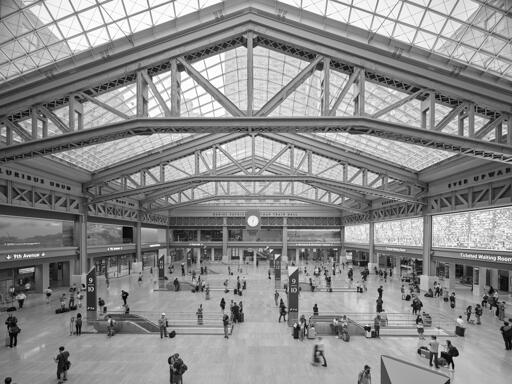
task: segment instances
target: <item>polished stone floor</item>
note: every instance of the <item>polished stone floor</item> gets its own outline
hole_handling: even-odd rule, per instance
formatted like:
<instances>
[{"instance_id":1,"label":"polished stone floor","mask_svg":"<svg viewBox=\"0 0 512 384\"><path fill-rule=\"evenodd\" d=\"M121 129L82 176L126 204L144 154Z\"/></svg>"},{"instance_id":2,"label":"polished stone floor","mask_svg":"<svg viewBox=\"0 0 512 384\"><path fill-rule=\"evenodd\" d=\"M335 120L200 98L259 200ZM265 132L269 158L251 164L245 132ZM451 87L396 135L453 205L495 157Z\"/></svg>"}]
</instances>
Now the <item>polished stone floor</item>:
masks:
<instances>
[{"instance_id":1,"label":"polished stone floor","mask_svg":"<svg viewBox=\"0 0 512 384\"><path fill-rule=\"evenodd\" d=\"M17 383L56 383L56 365L53 360L60 345L64 345L70 352L73 365L68 375L69 383L83 384L106 383L168 383L167 356L178 351L189 368L183 383L221 384L270 383L356 383L358 372L365 363L372 367L373 383L380 383L380 355L386 354L426 366L429 362L417 356L416 349L424 343L413 337L384 337L378 340L354 336L348 344L329 335L323 338L328 367L315 367L310 364L313 345L313 340L298 341L291 337L291 330L286 324L277 322L278 313L273 296L275 281L267 278L267 268L261 264L259 268L243 267L249 287L242 297L213 290L211 300L205 302L204 295L189 292L153 291L154 285L147 271L142 286L137 283L137 276L112 279L108 290L100 278L99 291L110 309L121 309L120 289L130 291L128 302L132 311L145 311L157 317L160 312L195 312L199 304L203 304L205 314L218 314L220 319L219 301L223 295L228 303L233 298L244 303L245 323L235 326L232 336L227 340L220 336L185 335L163 340L156 335L129 335L119 334L111 338L96 334L69 337L69 314L54 315L54 310L58 305L57 293L48 306L41 295L30 295L23 310L15 312L22 330L17 348L1 347L0 352L0 379L11 375ZM512 351L506 351L499 330L501 324L489 311L485 311L481 326L469 325L466 337L451 337L452 343L458 347L460 355L455 361L455 372L451 374L453 383L509 383L512 376ZM380 284L384 285L384 307L387 312L410 312L410 303L401 300L400 285L397 276L385 283L370 275L367 294L350 293L302 292L300 302L300 311L311 312L313 304L317 303L320 312L371 312L375 310L376 289ZM456 290L458 299L456 309L452 310L442 300L435 298L422 298L426 310L433 315L434 323L441 320L447 327L470 304L477 302L467 287L460 287ZM212 265L220 274L210 274L207 278L212 286L219 286L227 276L225 265ZM336 275L333 282L334 286L346 286L346 273ZM236 274L229 279L232 288ZM4 322L7 314L2 312L0 318ZM507 295L502 298L510 303L511 297Z\"/></svg>"}]
</instances>

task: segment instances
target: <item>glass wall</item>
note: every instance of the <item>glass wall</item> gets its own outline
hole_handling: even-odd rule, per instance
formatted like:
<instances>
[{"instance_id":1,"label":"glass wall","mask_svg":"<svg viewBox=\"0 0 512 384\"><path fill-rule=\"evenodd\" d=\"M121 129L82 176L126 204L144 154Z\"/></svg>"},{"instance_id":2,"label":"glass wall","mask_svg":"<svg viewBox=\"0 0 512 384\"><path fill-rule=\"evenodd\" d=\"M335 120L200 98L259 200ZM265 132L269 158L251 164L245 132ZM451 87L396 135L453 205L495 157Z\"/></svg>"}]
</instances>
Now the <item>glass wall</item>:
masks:
<instances>
[{"instance_id":1,"label":"glass wall","mask_svg":"<svg viewBox=\"0 0 512 384\"><path fill-rule=\"evenodd\" d=\"M423 246L423 218L413 218L411 219L407 219L392 221L379 222L374 224L374 244L394 245L415 246Z\"/></svg>"},{"instance_id":2,"label":"glass wall","mask_svg":"<svg viewBox=\"0 0 512 384\"><path fill-rule=\"evenodd\" d=\"M144 243L161 243L165 242L165 235L166 229L148 228L141 227L141 242Z\"/></svg>"},{"instance_id":3,"label":"glass wall","mask_svg":"<svg viewBox=\"0 0 512 384\"><path fill-rule=\"evenodd\" d=\"M241 229L228 229L228 241L242 241L243 237L243 230Z\"/></svg>"},{"instance_id":4,"label":"glass wall","mask_svg":"<svg viewBox=\"0 0 512 384\"><path fill-rule=\"evenodd\" d=\"M201 241L222 241L222 230L201 230Z\"/></svg>"},{"instance_id":5,"label":"glass wall","mask_svg":"<svg viewBox=\"0 0 512 384\"><path fill-rule=\"evenodd\" d=\"M359 225L345 226L345 242L352 243L356 243L369 244L369 224L361 224Z\"/></svg>"},{"instance_id":6,"label":"glass wall","mask_svg":"<svg viewBox=\"0 0 512 384\"><path fill-rule=\"evenodd\" d=\"M331 229L333 230L325 229L288 229L288 242L321 242L336 243L340 243L341 239L341 233L339 229Z\"/></svg>"},{"instance_id":7,"label":"glass wall","mask_svg":"<svg viewBox=\"0 0 512 384\"><path fill-rule=\"evenodd\" d=\"M8 250L11 249L17 249L57 247L73 246L73 221L68 221L53 220L30 218L23 218L12 216L4 216L0 215L0 249Z\"/></svg>"},{"instance_id":8,"label":"glass wall","mask_svg":"<svg viewBox=\"0 0 512 384\"><path fill-rule=\"evenodd\" d=\"M179 241L183 242L198 241L198 237L197 230L173 230L173 241Z\"/></svg>"},{"instance_id":9,"label":"glass wall","mask_svg":"<svg viewBox=\"0 0 512 384\"><path fill-rule=\"evenodd\" d=\"M446 248L479 249L485 250L508 251L512 251L512 207L503 207L494 209L482 210L451 214L433 216L433 226L432 231L433 243L433 247Z\"/></svg>"}]
</instances>

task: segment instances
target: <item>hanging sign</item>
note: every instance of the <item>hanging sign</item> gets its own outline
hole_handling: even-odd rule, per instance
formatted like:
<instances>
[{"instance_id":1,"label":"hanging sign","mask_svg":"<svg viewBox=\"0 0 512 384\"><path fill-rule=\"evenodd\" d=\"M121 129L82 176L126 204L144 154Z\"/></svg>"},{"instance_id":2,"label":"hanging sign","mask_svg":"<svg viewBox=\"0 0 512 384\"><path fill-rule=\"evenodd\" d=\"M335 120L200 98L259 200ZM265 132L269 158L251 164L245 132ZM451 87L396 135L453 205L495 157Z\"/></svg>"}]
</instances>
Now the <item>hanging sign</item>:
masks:
<instances>
[{"instance_id":1,"label":"hanging sign","mask_svg":"<svg viewBox=\"0 0 512 384\"><path fill-rule=\"evenodd\" d=\"M86 299L87 319L96 319L97 305L97 297L96 274L96 268L97 267L93 266L87 275L86 286Z\"/></svg>"},{"instance_id":2,"label":"hanging sign","mask_svg":"<svg viewBox=\"0 0 512 384\"><path fill-rule=\"evenodd\" d=\"M299 275L297 265L292 267L288 267L288 284L289 288L288 293L288 307L289 311L288 316L288 323L291 327L295 322L298 322L299 300Z\"/></svg>"}]
</instances>

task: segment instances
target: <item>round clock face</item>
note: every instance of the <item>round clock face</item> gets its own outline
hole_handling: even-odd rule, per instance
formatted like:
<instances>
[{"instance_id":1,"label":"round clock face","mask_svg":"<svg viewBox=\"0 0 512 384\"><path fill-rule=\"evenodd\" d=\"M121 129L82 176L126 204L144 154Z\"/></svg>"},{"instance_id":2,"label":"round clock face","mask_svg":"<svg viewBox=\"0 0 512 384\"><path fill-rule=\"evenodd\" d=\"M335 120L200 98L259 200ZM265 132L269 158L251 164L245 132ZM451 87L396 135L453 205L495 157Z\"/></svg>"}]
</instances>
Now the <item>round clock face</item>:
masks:
<instances>
[{"instance_id":1,"label":"round clock face","mask_svg":"<svg viewBox=\"0 0 512 384\"><path fill-rule=\"evenodd\" d=\"M259 218L256 216L252 215L247 218L247 224L252 227L254 227L258 226L259 222Z\"/></svg>"}]
</instances>

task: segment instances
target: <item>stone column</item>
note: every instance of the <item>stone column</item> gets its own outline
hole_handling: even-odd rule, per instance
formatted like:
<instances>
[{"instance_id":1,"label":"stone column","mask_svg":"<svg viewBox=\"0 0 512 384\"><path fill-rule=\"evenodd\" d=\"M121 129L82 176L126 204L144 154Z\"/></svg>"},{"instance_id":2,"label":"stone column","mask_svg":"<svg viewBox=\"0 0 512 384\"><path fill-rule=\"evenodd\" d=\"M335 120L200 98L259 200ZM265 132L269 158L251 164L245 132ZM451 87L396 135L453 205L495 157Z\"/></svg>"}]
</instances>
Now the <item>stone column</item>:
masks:
<instances>
[{"instance_id":1,"label":"stone column","mask_svg":"<svg viewBox=\"0 0 512 384\"><path fill-rule=\"evenodd\" d=\"M228 249L228 235L227 218L223 216L222 239L222 261L225 262L229 262L230 256L229 258Z\"/></svg>"},{"instance_id":2,"label":"stone column","mask_svg":"<svg viewBox=\"0 0 512 384\"><path fill-rule=\"evenodd\" d=\"M436 279L435 272L435 268L431 260L432 256L432 215L424 215L423 218L423 244L422 267L423 271L420 277L420 289L427 291L429 287L433 287L433 283Z\"/></svg>"},{"instance_id":3,"label":"stone column","mask_svg":"<svg viewBox=\"0 0 512 384\"><path fill-rule=\"evenodd\" d=\"M212 262L215 260L215 250L212 246L211 250L211 254L210 258Z\"/></svg>"},{"instance_id":4,"label":"stone column","mask_svg":"<svg viewBox=\"0 0 512 384\"><path fill-rule=\"evenodd\" d=\"M282 262L285 266L288 262L288 243L287 224L287 217L283 217L282 237Z\"/></svg>"},{"instance_id":5,"label":"stone column","mask_svg":"<svg viewBox=\"0 0 512 384\"><path fill-rule=\"evenodd\" d=\"M200 246L197 253L197 264L198 266L201 264L201 260L203 249L203 248L204 247ZM197 239L200 244L201 244L201 231L199 230L197 230Z\"/></svg>"},{"instance_id":6,"label":"stone column","mask_svg":"<svg viewBox=\"0 0 512 384\"><path fill-rule=\"evenodd\" d=\"M449 267L449 278L447 279L445 279L445 287L449 289L449 290L453 290L455 287L456 280L455 273L455 263L448 263Z\"/></svg>"},{"instance_id":7,"label":"stone column","mask_svg":"<svg viewBox=\"0 0 512 384\"><path fill-rule=\"evenodd\" d=\"M346 254L345 241L345 226L341 226L340 229L340 246L339 259L335 262L340 263L342 262L342 257Z\"/></svg>"},{"instance_id":8,"label":"stone column","mask_svg":"<svg viewBox=\"0 0 512 384\"><path fill-rule=\"evenodd\" d=\"M136 224L135 231L135 236L134 236L136 252L136 259L137 263L142 261L141 244L142 240L141 235L141 222L137 222Z\"/></svg>"},{"instance_id":9,"label":"stone column","mask_svg":"<svg viewBox=\"0 0 512 384\"><path fill-rule=\"evenodd\" d=\"M498 290L499 284L498 270L493 268L491 268L489 269L490 273L490 284L494 289Z\"/></svg>"},{"instance_id":10,"label":"stone column","mask_svg":"<svg viewBox=\"0 0 512 384\"><path fill-rule=\"evenodd\" d=\"M38 293L43 293L46 288L50 285L49 282L49 263L44 263L35 267L35 292Z\"/></svg>"},{"instance_id":11,"label":"stone column","mask_svg":"<svg viewBox=\"0 0 512 384\"><path fill-rule=\"evenodd\" d=\"M369 259L368 268L371 272L374 268L374 267L378 267L378 263L376 254L374 251L374 222L370 222L369 225Z\"/></svg>"}]
</instances>

